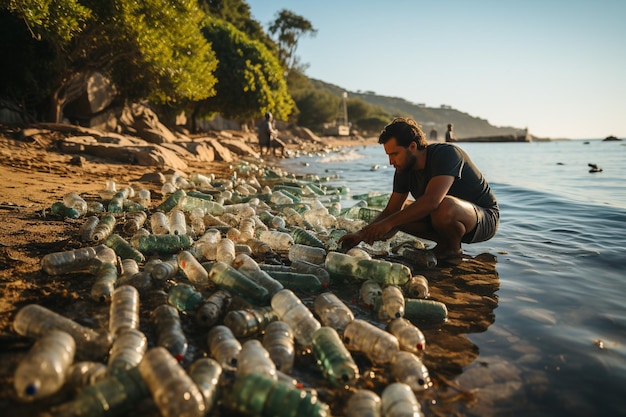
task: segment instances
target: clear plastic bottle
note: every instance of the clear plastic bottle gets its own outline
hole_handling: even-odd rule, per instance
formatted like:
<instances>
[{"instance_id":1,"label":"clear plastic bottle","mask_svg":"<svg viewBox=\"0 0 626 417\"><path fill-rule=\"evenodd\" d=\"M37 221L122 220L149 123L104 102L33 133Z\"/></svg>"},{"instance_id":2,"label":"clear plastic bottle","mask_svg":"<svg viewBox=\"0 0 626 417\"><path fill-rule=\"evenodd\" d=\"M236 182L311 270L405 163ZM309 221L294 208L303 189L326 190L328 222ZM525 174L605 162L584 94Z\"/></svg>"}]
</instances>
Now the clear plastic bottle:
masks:
<instances>
[{"instance_id":1,"label":"clear plastic bottle","mask_svg":"<svg viewBox=\"0 0 626 417\"><path fill-rule=\"evenodd\" d=\"M356 258L363 259L372 259L371 255L363 249L359 247L353 247L346 252L346 255L352 256Z\"/></svg>"},{"instance_id":2,"label":"clear plastic bottle","mask_svg":"<svg viewBox=\"0 0 626 417\"><path fill-rule=\"evenodd\" d=\"M83 216L87 211L87 203L81 196L74 192L70 192L63 196L63 204L67 207L72 208L78 211Z\"/></svg>"},{"instance_id":3,"label":"clear plastic bottle","mask_svg":"<svg viewBox=\"0 0 626 417\"><path fill-rule=\"evenodd\" d=\"M346 417L381 417L381 399L375 392L364 389L359 389L348 399L346 407Z\"/></svg>"},{"instance_id":4,"label":"clear plastic bottle","mask_svg":"<svg viewBox=\"0 0 626 417\"><path fill-rule=\"evenodd\" d=\"M251 248L253 255L258 257L263 258L273 252L273 250L270 245L257 238L251 238L246 241L246 244Z\"/></svg>"},{"instance_id":5,"label":"clear plastic bottle","mask_svg":"<svg viewBox=\"0 0 626 417\"><path fill-rule=\"evenodd\" d=\"M116 338L113 344L109 355L107 367L107 373L111 375L128 370L138 365L146 351L147 347L147 339L143 333L136 329L124 329L118 333Z\"/></svg>"},{"instance_id":6,"label":"clear plastic bottle","mask_svg":"<svg viewBox=\"0 0 626 417\"><path fill-rule=\"evenodd\" d=\"M323 265L318 265L314 264L304 261L296 260L291 263L291 268L296 272L306 274L311 274L316 276L319 280L324 288L328 286L330 282L330 276L328 272Z\"/></svg>"},{"instance_id":7,"label":"clear plastic bottle","mask_svg":"<svg viewBox=\"0 0 626 417\"><path fill-rule=\"evenodd\" d=\"M166 348L176 360L181 361L184 357L188 347L188 341L182 329L180 318L178 311L174 307L167 305L162 305L153 310L153 320L156 328L157 338L157 345Z\"/></svg>"},{"instance_id":8,"label":"clear plastic bottle","mask_svg":"<svg viewBox=\"0 0 626 417\"><path fill-rule=\"evenodd\" d=\"M224 318L224 325L231 329L231 330L236 337L247 337L260 335L270 323L271 323L279 319L275 312L271 307L267 306L265 307L253 307L243 310L233 310L228 312Z\"/></svg>"},{"instance_id":9,"label":"clear plastic bottle","mask_svg":"<svg viewBox=\"0 0 626 417\"><path fill-rule=\"evenodd\" d=\"M411 275L410 269L404 265L383 260L375 259L361 259L357 258L337 252L329 252L326 257L325 266L333 278L334 275L340 278L349 277L359 279L373 279L382 284L404 285L408 281Z\"/></svg>"},{"instance_id":10,"label":"clear plastic bottle","mask_svg":"<svg viewBox=\"0 0 626 417\"><path fill-rule=\"evenodd\" d=\"M285 217L287 223L291 226L302 227L303 223L303 219L302 217L297 211L290 207L284 207L282 211L282 212ZM296 240L294 236L294 241ZM299 242L297 243L301 243L303 242Z\"/></svg>"},{"instance_id":11,"label":"clear plastic bottle","mask_svg":"<svg viewBox=\"0 0 626 417\"><path fill-rule=\"evenodd\" d=\"M371 280L365 280L361 286L360 291L360 299L364 306L368 308L373 308L375 303L375 299L382 297L382 289L380 285L377 281Z\"/></svg>"},{"instance_id":12,"label":"clear plastic bottle","mask_svg":"<svg viewBox=\"0 0 626 417\"><path fill-rule=\"evenodd\" d=\"M239 240L240 243L244 243L255 236L255 224L254 220L250 217L246 217L241 220L239 226L240 233Z\"/></svg>"},{"instance_id":13,"label":"clear plastic bottle","mask_svg":"<svg viewBox=\"0 0 626 417\"><path fill-rule=\"evenodd\" d=\"M109 330L111 334L115 336L125 329L139 329L139 294L135 287L128 285L123 285L116 288L113 293L111 299L111 304L109 308Z\"/></svg>"},{"instance_id":14,"label":"clear plastic bottle","mask_svg":"<svg viewBox=\"0 0 626 417\"><path fill-rule=\"evenodd\" d=\"M205 233L206 227L204 221L204 212L200 208L195 208L189 213L191 232L196 236L200 236Z\"/></svg>"},{"instance_id":15,"label":"clear plastic bottle","mask_svg":"<svg viewBox=\"0 0 626 417\"><path fill-rule=\"evenodd\" d=\"M234 258L232 265L251 279L268 290L271 297L277 292L283 289L283 285L266 272L262 270L256 261L247 254L239 254Z\"/></svg>"},{"instance_id":16,"label":"clear plastic bottle","mask_svg":"<svg viewBox=\"0 0 626 417\"><path fill-rule=\"evenodd\" d=\"M38 339L18 365L14 375L14 385L19 399L25 401L32 401L49 396L55 393L63 386L67 372L73 361L76 347L74 340L71 335L65 332L55 330L44 335Z\"/></svg>"},{"instance_id":17,"label":"clear plastic bottle","mask_svg":"<svg viewBox=\"0 0 626 417\"><path fill-rule=\"evenodd\" d=\"M110 200L117 191L116 183L115 181L111 179L107 179L105 182L105 188L99 191L98 193L102 200Z\"/></svg>"},{"instance_id":18,"label":"clear plastic bottle","mask_svg":"<svg viewBox=\"0 0 626 417\"><path fill-rule=\"evenodd\" d=\"M174 209L169 212L169 218L170 232L175 235L183 235L187 234L187 224L186 220L185 215L182 210Z\"/></svg>"},{"instance_id":19,"label":"clear plastic bottle","mask_svg":"<svg viewBox=\"0 0 626 417\"><path fill-rule=\"evenodd\" d=\"M151 276L155 279L160 280L165 280L174 278L179 271L179 267L177 258L170 258L163 261L159 263L154 265L150 271Z\"/></svg>"},{"instance_id":20,"label":"clear plastic bottle","mask_svg":"<svg viewBox=\"0 0 626 417\"><path fill-rule=\"evenodd\" d=\"M149 190L145 189L139 189L136 195L137 199L138 202L145 207L148 207L151 202L151 194Z\"/></svg>"},{"instance_id":21,"label":"clear plastic bottle","mask_svg":"<svg viewBox=\"0 0 626 417\"><path fill-rule=\"evenodd\" d=\"M95 278L90 293L91 298L95 301L104 303L110 300L117 281L117 269L115 265L108 263L102 263L95 272Z\"/></svg>"},{"instance_id":22,"label":"clear plastic bottle","mask_svg":"<svg viewBox=\"0 0 626 417\"><path fill-rule=\"evenodd\" d=\"M419 358L413 353L405 351L396 352L391 363L391 375L399 382L405 383L415 392L419 392L427 389L432 386L432 384L428 370Z\"/></svg>"},{"instance_id":23,"label":"clear plastic bottle","mask_svg":"<svg viewBox=\"0 0 626 417\"><path fill-rule=\"evenodd\" d=\"M271 230L261 231L258 236L260 240L268 244L272 250L281 251L288 251L293 244L293 239L289 233L282 232Z\"/></svg>"},{"instance_id":24,"label":"clear plastic bottle","mask_svg":"<svg viewBox=\"0 0 626 417\"><path fill-rule=\"evenodd\" d=\"M433 268L437 266L437 259L432 251L428 250L420 249L408 246L401 246L398 250L398 255L409 260L416 265L421 266L419 267Z\"/></svg>"},{"instance_id":25,"label":"clear plastic bottle","mask_svg":"<svg viewBox=\"0 0 626 417\"><path fill-rule=\"evenodd\" d=\"M216 247L216 255L215 259L220 262L223 262L227 264L231 264L235 258L235 244L231 239L227 238L222 238L217 242Z\"/></svg>"},{"instance_id":26,"label":"clear plastic bottle","mask_svg":"<svg viewBox=\"0 0 626 417\"><path fill-rule=\"evenodd\" d=\"M262 342L270 357L276 366L277 370L284 373L289 373L292 369L295 357L294 338L292 329L288 324L282 321L273 321L266 326Z\"/></svg>"},{"instance_id":27,"label":"clear plastic bottle","mask_svg":"<svg viewBox=\"0 0 626 417\"><path fill-rule=\"evenodd\" d=\"M424 335L419 328L412 324L409 320L402 318L391 320L387 326L387 330L397 338L399 342L400 349L411 352L415 354L421 354L425 348L426 342Z\"/></svg>"},{"instance_id":28,"label":"clear plastic bottle","mask_svg":"<svg viewBox=\"0 0 626 417\"><path fill-rule=\"evenodd\" d=\"M222 373L222 368L217 361L211 358L201 358L196 360L190 365L188 373L190 377L198 387L203 397L207 413L212 410L218 398L219 380Z\"/></svg>"},{"instance_id":29,"label":"clear plastic bottle","mask_svg":"<svg viewBox=\"0 0 626 417\"><path fill-rule=\"evenodd\" d=\"M218 289L206 299L205 303L201 305L196 313L196 321L200 326L208 328L214 325L219 319L230 303L232 297L229 292L221 289Z\"/></svg>"},{"instance_id":30,"label":"clear plastic bottle","mask_svg":"<svg viewBox=\"0 0 626 417\"><path fill-rule=\"evenodd\" d=\"M295 260L308 262L314 264L323 264L326 256L326 250L322 248L316 247L300 244L294 244L289 248L288 253L288 259L292 262L297 261Z\"/></svg>"},{"instance_id":31,"label":"clear plastic bottle","mask_svg":"<svg viewBox=\"0 0 626 417\"><path fill-rule=\"evenodd\" d=\"M386 417L404 417L408 416L417 417L423 417L420 406L413 392L409 386L402 383L396 382L385 387L381 395L381 406L382 414Z\"/></svg>"},{"instance_id":32,"label":"clear plastic bottle","mask_svg":"<svg viewBox=\"0 0 626 417\"><path fill-rule=\"evenodd\" d=\"M217 325L210 330L207 336L207 343L209 348L210 356L214 359L225 369L234 370L237 366L237 358L242 348L241 344L235 337L230 329L223 325Z\"/></svg>"},{"instance_id":33,"label":"clear plastic bottle","mask_svg":"<svg viewBox=\"0 0 626 417\"><path fill-rule=\"evenodd\" d=\"M114 216L110 214L106 214L100 218L99 222L96 226L93 233L92 237L93 241L99 243L104 241L112 232L116 224L116 220Z\"/></svg>"},{"instance_id":34,"label":"clear plastic bottle","mask_svg":"<svg viewBox=\"0 0 626 417\"><path fill-rule=\"evenodd\" d=\"M68 369L65 380L65 385L70 388L77 391L81 390L86 387L93 385L103 379L107 376L107 369L106 365L100 362L92 361L81 361L75 362Z\"/></svg>"},{"instance_id":35,"label":"clear plastic bottle","mask_svg":"<svg viewBox=\"0 0 626 417\"><path fill-rule=\"evenodd\" d=\"M184 196L180 201L177 207L186 212L193 210L194 208L198 208L202 209L206 213L211 214L215 216L220 216L225 213L224 208L222 205L215 201L209 201L201 198L190 196Z\"/></svg>"},{"instance_id":36,"label":"clear plastic bottle","mask_svg":"<svg viewBox=\"0 0 626 417\"><path fill-rule=\"evenodd\" d=\"M441 302L433 300L415 299L405 298L405 313L404 317L408 319L413 323L427 323L431 324L442 323L446 321L448 316L448 311L446 305Z\"/></svg>"},{"instance_id":37,"label":"clear plastic bottle","mask_svg":"<svg viewBox=\"0 0 626 417\"><path fill-rule=\"evenodd\" d=\"M138 367L140 373L147 385L160 412L163 417L204 417L207 410L204 399L198 387L176 360L164 348L156 347L147 352Z\"/></svg>"},{"instance_id":38,"label":"clear plastic bottle","mask_svg":"<svg viewBox=\"0 0 626 417\"><path fill-rule=\"evenodd\" d=\"M359 370L351 355L342 342L336 330L330 327L324 326L314 332L312 338L312 350L326 380L328 380L332 386L338 387L353 384L359 377Z\"/></svg>"},{"instance_id":39,"label":"clear plastic bottle","mask_svg":"<svg viewBox=\"0 0 626 417\"><path fill-rule=\"evenodd\" d=\"M134 235L138 230L142 228L145 223L147 219L147 214L143 211L135 211L137 212L128 213L126 216L126 220L123 227L124 231L127 235Z\"/></svg>"},{"instance_id":40,"label":"clear plastic bottle","mask_svg":"<svg viewBox=\"0 0 626 417\"><path fill-rule=\"evenodd\" d=\"M429 294L429 287L428 280L422 275L416 275L411 277L408 283L406 284L405 289L407 296L411 298L416 298L423 299L428 298Z\"/></svg>"},{"instance_id":41,"label":"clear plastic bottle","mask_svg":"<svg viewBox=\"0 0 626 417\"><path fill-rule=\"evenodd\" d=\"M86 218L84 222L79 231L80 240L83 242L92 242L94 232L96 227L99 222L99 218L96 216L91 216Z\"/></svg>"},{"instance_id":42,"label":"clear plastic bottle","mask_svg":"<svg viewBox=\"0 0 626 417\"><path fill-rule=\"evenodd\" d=\"M104 243L115 251L118 256L122 259L133 259L138 262L144 262L145 258L143 254L135 248L127 241L116 233L112 233L106 239Z\"/></svg>"},{"instance_id":43,"label":"clear plastic bottle","mask_svg":"<svg viewBox=\"0 0 626 417\"><path fill-rule=\"evenodd\" d=\"M306 306L302 302L299 297L294 294L290 289L283 289L274 295L271 300L271 305L278 315L279 318L290 326L293 331L296 341L305 347L310 347L312 343L312 338L313 334L321 325Z\"/></svg>"},{"instance_id":44,"label":"clear plastic bottle","mask_svg":"<svg viewBox=\"0 0 626 417\"><path fill-rule=\"evenodd\" d=\"M42 306L34 304L30 304L21 308L16 315L13 324L13 329L20 335L35 338L39 338L53 330L59 330L70 334L74 340L76 345L76 354L78 358L100 360L105 357L112 343L112 337L110 333L99 333L92 329L83 326L72 320L54 312Z\"/></svg>"},{"instance_id":45,"label":"clear plastic bottle","mask_svg":"<svg viewBox=\"0 0 626 417\"><path fill-rule=\"evenodd\" d=\"M178 265L188 279L192 282L196 284L203 285L208 283L208 273L196 258L187 250L183 250L177 254Z\"/></svg>"},{"instance_id":46,"label":"clear plastic bottle","mask_svg":"<svg viewBox=\"0 0 626 417\"><path fill-rule=\"evenodd\" d=\"M259 340L251 339L243 343L242 349L239 353L237 360L237 375L239 376L251 373L256 373L264 375L275 380L277 379L276 372L276 366L270 357L268 352L263 346Z\"/></svg>"},{"instance_id":47,"label":"clear plastic bottle","mask_svg":"<svg viewBox=\"0 0 626 417\"><path fill-rule=\"evenodd\" d=\"M43 271L50 275L60 275L80 271L88 271L94 266L98 265L96 258L98 252L98 248L92 247L86 247L67 251L51 253L46 255L42 258L41 264Z\"/></svg>"},{"instance_id":48,"label":"clear plastic bottle","mask_svg":"<svg viewBox=\"0 0 626 417\"><path fill-rule=\"evenodd\" d=\"M340 334L342 334L347 324L355 318L354 315L348 306L332 292L327 292L319 295L315 298L314 305L314 310L323 325L333 328Z\"/></svg>"},{"instance_id":49,"label":"clear plastic bottle","mask_svg":"<svg viewBox=\"0 0 626 417\"><path fill-rule=\"evenodd\" d=\"M226 289L230 292L236 294L253 303L259 305L265 305L269 298L269 294L268 290L254 282L244 274L238 271L230 265L223 262L218 261L214 263L209 272L209 279L221 288Z\"/></svg>"},{"instance_id":50,"label":"clear plastic bottle","mask_svg":"<svg viewBox=\"0 0 626 417\"><path fill-rule=\"evenodd\" d=\"M204 298L201 293L196 290L193 286L183 283L179 283L170 289L168 293L168 303L177 309L181 312L184 312L197 309L198 307L204 303Z\"/></svg>"},{"instance_id":51,"label":"clear plastic bottle","mask_svg":"<svg viewBox=\"0 0 626 417\"><path fill-rule=\"evenodd\" d=\"M379 319L385 321L403 317L405 300L402 292L400 288L394 285L390 285L383 288L381 298L382 304L378 313Z\"/></svg>"},{"instance_id":52,"label":"clear plastic bottle","mask_svg":"<svg viewBox=\"0 0 626 417\"><path fill-rule=\"evenodd\" d=\"M356 319L348 323L344 331L343 338L347 348L352 351L362 352L375 364L385 364L391 362L395 353L399 351L399 344L397 338L391 334L361 319Z\"/></svg>"},{"instance_id":53,"label":"clear plastic bottle","mask_svg":"<svg viewBox=\"0 0 626 417\"><path fill-rule=\"evenodd\" d=\"M151 230L154 235L167 235L171 233L171 230L169 222L169 218L162 212L158 211L151 214L150 220Z\"/></svg>"},{"instance_id":54,"label":"clear plastic bottle","mask_svg":"<svg viewBox=\"0 0 626 417\"><path fill-rule=\"evenodd\" d=\"M121 272L118 278L118 286L126 284L128 280L130 280L134 275L139 273L139 266L136 260L129 258L121 260Z\"/></svg>"}]
</instances>

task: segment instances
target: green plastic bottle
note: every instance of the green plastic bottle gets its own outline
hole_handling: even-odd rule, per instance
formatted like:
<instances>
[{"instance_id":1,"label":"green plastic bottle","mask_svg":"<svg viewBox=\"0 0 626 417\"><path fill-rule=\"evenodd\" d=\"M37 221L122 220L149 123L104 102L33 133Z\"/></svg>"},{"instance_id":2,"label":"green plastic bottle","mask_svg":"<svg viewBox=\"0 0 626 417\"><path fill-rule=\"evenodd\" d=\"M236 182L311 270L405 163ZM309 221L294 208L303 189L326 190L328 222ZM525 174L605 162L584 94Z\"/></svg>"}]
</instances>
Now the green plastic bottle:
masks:
<instances>
[{"instance_id":1,"label":"green plastic bottle","mask_svg":"<svg viewBox=\"0 0 626 417\"><path fill-rule=\"evenodd\" d=\"M117 234L112 234L103 242L112 249L113 249L118 256L122 259L133 259L137 262L144 262L145 258L143 254L132 246L129 242Z\"/></svg>"},{"instance_id":2,"label":"green plastic bottle","mask_svg":"<svg viewBox=\"0 0 626 417\"><path fill-rule=\"evenodd\" d=\"M446 322L448 315L448 311L446 306L444 303L433 300L419 299L413 299L407 298L405 301L405 306L404 317L415 324L426 323L434 324Z\"/></svg>"},{"instance_id":3,"label":"green plastic bottle","mask_svg":"<svg viewBox=\"0 0 626 417\"><path fill-rule=\"evenodd\" d=\"M381 284L386 284L403 285L410 279L411 275L410 269L404 265L383 260L375 259L364 259L355 257L337 252L329 252L326 257L325 266L333 279L352 278L364 280L372 279Z\"/></svg>"},{"instance_id":4,"label":"green plastic bottle","mask_svg":"<svg viewBox=\"0 0 626 417\"><path fill-rule=\"evenodd\" d=\"M325 378L335 387L345 386L352 383L359 378L359 370L351 355L340 338L336 330L331 327L323 326L316 330L313 334L312 350Z\"/></svg>"}]
</instances>

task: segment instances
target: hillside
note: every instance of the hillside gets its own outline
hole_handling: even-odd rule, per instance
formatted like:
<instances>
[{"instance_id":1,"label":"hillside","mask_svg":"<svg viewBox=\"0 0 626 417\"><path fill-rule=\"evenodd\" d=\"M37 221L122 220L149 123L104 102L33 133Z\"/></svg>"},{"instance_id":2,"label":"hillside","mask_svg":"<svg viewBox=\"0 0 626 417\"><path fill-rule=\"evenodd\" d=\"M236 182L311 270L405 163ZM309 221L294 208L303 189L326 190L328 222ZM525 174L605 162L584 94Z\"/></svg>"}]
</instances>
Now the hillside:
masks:
<instances>
[{"instance_id":1,"label":"hillside","mask_svg":"<svg viewBox=\"0 0 626 417\"><path fill-rule=\"evenodd\" d=\"M435 126L441 139L445 134L447 124L452 122L457 138L461 139L472 137L519 134L525 127L499 127L491 125L486 119L479 118L449 107L434 108L410 102L402 98L383 96L370 92L348 92L349 97L358 98L372 105L380 107L393 117L400 116L412 117L422 125L426 134ZM325 89L339 96L346 90L338 86L319 80L310 79L315 88Z\"/></svg>"}]
</instances>

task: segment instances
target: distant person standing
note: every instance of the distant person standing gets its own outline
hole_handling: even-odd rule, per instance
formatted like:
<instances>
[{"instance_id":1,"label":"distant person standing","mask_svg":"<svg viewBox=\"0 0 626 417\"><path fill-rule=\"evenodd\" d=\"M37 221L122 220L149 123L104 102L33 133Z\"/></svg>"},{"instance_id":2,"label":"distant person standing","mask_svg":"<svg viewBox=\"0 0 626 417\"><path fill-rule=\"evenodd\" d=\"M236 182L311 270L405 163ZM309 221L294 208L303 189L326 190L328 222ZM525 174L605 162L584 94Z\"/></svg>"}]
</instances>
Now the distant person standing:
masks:
<instances>
[{"instance_id":1,"label":"distant person standing","mask_svg":"<svg viewBox=\"0 0 626 417\"><path fill-rule=\"evenodd\" d=\"M273 117L270 112L265 112L265 119L259 127L258 136L261 157L262 155L270 153L270 148L272 139L277 136L277 132L272 123Z\"/></svg>"},{"instance_id":2,"label":"distant person standing","mask_svg":"<svg viewBox=\"0 0 626 417\"><path fill-rule=\"evenodd\" d=\"M438 132L435 127L433 127L430 132L429 135L429 140L432 142L438 142Z\"/></svg>"},{"instance_id":3,"label":"distant person standing","mask_svg":"<svg viewBox=\"0 0 626 417\"><path fill-rule=\"evenodd\" d=\"M447 142L456 142L457 140L454 134L453 128L453 124L448 124L447 126L447 130L445 140Z\"/></svg>"}]
</instances>

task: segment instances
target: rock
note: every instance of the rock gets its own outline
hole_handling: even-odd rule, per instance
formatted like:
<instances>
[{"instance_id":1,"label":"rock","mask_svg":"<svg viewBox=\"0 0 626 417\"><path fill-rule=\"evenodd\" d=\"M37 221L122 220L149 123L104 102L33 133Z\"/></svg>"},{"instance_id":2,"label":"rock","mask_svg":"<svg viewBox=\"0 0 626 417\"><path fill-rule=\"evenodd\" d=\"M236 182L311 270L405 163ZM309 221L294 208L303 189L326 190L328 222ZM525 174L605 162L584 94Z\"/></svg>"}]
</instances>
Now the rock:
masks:
<instances>
[{"instance_id":1,"label":"rock","mask_svg":"<svg viewBox=\"0 0 626 417\"><path fill-rule=\"evenodd\" d=\"M124 109L120 118L120 123L126 131L142 138L149 142L158 144L163 143L172 143L177 141L176 135L160 122L156 113L147 107L140 104L134 104Z\"/></svg>"},{"instance_id":2,"label":"rock","mask_svg":"<svg viewBox=\"0 0 626 417\"><path fill-rule=\"evenodd\" d=\"M116 90L111 80L106 77L101 73L97 71L92 71L86 76L83 86L83 91L78 98L67 104L64 108L64 114L70 118L82 118L89 117L106 109L112 102L116 94Z\"/></svg>"},{"instance_id":3,"label":"rock","mask_svg":"<svg viewBox=\"0 0 626 417\"><path fill-rule=\"evenodd\" d=\"M248 145L239 140L235 139L231 140L227 139L223 139L219 142L227 148L232 152L238 155L246 155L251 156L258 159L261 155Z\"/></svg>"},{"instance_id":4,"label":"rock","mask_svg":"<svg viewBox=\"0 0 626 417\"><path fill-rule=\"evenodd\" d=\"M151 145L153 146L137 147L134 156L137 164L147 166L156 166L162 168L169 167L175 169L185 171L188 167L187 163L176 155L173 151L157 145Z\"/></svg>"},{"instance_id":5,"label":"rock","mask_svg":"<svg viewBox=\"0 0 626 417\"><path fill-rule=\"evenodd\" d=\"M320 138L316 135L309 129L304 127L297 127L293 129L294 136L295 135L299 138L310 141L321 143L323 142L321 138Z\"/></svg>"},{"instance_id":6,"label":"rock","mask_svg":"<svg viewBox=\"0 0 626 417\"><path fill-rule=\"evenodd\" d=\"M83 166L84 162L86 161L84 157L76 155L77 156L72 157L69 162L71 165L78 166Z\"/></svg>"},{"instance_id":7,"label":"rock","mask_svg":"<svg viewBox=\"0 0 626 417\"><path fill-rule=\"evenodd\" d=\"M154 172L150 173L146 173L141 176L138 180L139 182L150 183L158 184L163 185L166 181L166 179L164 175L160 172Z\"/></svg>"},{"instance_id":8,"label":"rock","mask_svg":"<svg viewBox=\"0 0 626 417\"><path fill-rule=\"evenodd\" d=\"M198 161L205 162L211 162L215 160L215 151L213 147L209 146L205 143L201 142L182 142L178 145L185 147L189 152L193 154Z\"/></svg>"},{"instance_id":9,"label":"rock","mask_svg":"<svg viewBox=\"0 0 626 417\"><path fill-rule=\"evenodd\" d=\"M214 149L216 158L215 159L219 161L223 161L228 163L234 161L231 152L216 139L208 138L206 140L206 144L211 146Z\"/></svg>"}]
</instances>

